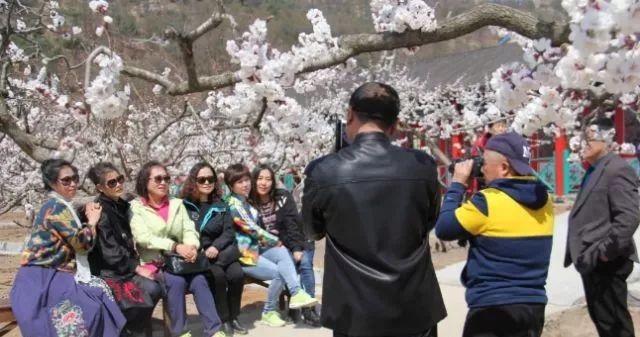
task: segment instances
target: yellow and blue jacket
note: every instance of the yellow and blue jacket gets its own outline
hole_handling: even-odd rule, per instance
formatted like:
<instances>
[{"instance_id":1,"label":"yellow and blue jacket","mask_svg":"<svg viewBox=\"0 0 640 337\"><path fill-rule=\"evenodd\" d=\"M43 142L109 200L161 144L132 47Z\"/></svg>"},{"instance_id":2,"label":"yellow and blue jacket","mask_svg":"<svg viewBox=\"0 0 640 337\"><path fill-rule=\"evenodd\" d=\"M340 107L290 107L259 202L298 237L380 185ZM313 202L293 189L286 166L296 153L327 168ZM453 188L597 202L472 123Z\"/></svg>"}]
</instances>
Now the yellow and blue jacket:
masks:
<instances>
[{"instance_id":1,"label":"yellow and blue jacket","mask_svg":"<svg viewBox=\"0 0 640 337\"><path fill-rule=\"evenodd\" d=\"M466 300L470 308L520 303L533 304L547 304L545 288L551 251L554 219L553 205L546 188L540 181L529 177L499 179L491 182L488 187L475 194L467 201L463 203L466 188L462 184L453 183L445 195L440 214L436 224L436 236L443 240L469 239L470 247L467 263L461 275L462 282L467 289Z\"/></svg>"}]
</instances>

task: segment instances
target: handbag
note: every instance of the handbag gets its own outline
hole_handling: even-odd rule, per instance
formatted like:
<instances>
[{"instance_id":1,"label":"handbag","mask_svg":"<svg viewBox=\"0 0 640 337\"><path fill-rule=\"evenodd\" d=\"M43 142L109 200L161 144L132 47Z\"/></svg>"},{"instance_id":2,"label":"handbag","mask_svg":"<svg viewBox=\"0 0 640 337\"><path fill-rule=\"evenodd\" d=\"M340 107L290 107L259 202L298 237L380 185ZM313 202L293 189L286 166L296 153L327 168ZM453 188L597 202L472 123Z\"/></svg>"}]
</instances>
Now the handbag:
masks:
<instances>
[{"instance_id":1,"label":"handbag","mask_svg":"<svg viewBox=\"0 0 640 337\"><path fill-rule=\"evenodd\" d=\"M142 276L136 275L130 278L126 279L105 277L103 278L111 290L114 296L114 299L121 310L125 310L133 308L153 308L155 304L149 293L145 291L142 285Z\"/></svg>"},{"instance_id":2,"label":"handbag","mask_svg":"<svg viewBox=\"0 0 640 337\"><path fill-rule=\"evenodd\" d=\"M199 251L196 258L195 262L192 263L185 261L183 257L175 253L166 253L164 263L164 270L169 273L179 275L183 275L196 274L206 272L209 270L209 261L203 251Z\"/></svg>"}]
</instances>

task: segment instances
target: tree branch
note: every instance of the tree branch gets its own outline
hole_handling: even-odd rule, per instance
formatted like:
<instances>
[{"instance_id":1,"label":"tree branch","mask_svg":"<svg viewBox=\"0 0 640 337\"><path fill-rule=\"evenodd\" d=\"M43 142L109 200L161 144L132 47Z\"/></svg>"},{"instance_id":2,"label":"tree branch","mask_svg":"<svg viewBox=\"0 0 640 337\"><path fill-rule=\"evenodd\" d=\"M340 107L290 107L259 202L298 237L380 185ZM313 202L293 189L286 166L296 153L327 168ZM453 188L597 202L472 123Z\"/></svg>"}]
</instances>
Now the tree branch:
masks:
<instances>
[{"instance_id":1,"label":"tree branch","mask_svg":"<svg viewBox=\"0 0 640 337\"><path fill-rule=\"evenodd\" d=\"M208 32L216 28L224 21L225 13L221 11L219 12L214 12L207 21L203 22L202 24L192 31L184 35L184 38L193 42Z\"/></svg>"},{"instance_id":2,"label":"tree branch","mask_svg":"<svg viewBox=\"0 0 640 337\"><path fill-rule=\"evenodd\" d=\"M505 28L532 39L549 38L555 47L569 42L569 25L565 22L550 22L540 19L529 13L505 6L493 4L482 4L467 12L446 20L436 30L427 32L417 31L407 31L403 33L385 33L344 35L338 39L338 49L334 52L322 55L305 64L298 74L306 73L338 65L355 56L366 53L421 46L454 39L488 26L497 26ZM124 75L141 78L162 85L166 88L169 95L178 96L192 93L219 89L233 85L241 80L234 72L228 72L217 75L197 77L198 88L193 88L187 80L171 86L162 84L155 78L146 73L134 72L125 69Z\"/></svg>"},{"instance_id":3,"label":"tree branch","mask_svg":"<svg viewBox=\"0 0 640 337\"><path fill-rule=\"evenodd\" d=\"M146 142L144 147L145 151L145 155L148 155L149 150L151 146L156 139L160 136L170 127L182 119L187 115L188 107L189 106L188 101L185 100L183 111L180 115L169 121L163 126L158 129Z\"/></svg>"},{"instance_id":4,"label":"tree branch","mask_svg":"<svg viewBox=\"0 0 640 337\"><path fill-rule=\"evenodd\" d=\"M253 128L255 129L259 129L260 125L261 122L267 109L267 99L268 98L264 97L262 99L262 108L258 116L252 125Z\"/></svg>"},{"instance_id":5,"label":"tree branch","mask_svg":"<svg viewBox=\"0 0 640 337\"><path fill-rule=\"evenodd\" d=\"M160 85L165 88L167 92L171 92L175 91L176 85L170 81L166 78L160 75L147 70L135 67L129 66L124 66L121 72L122 74L130 77L137 78L153 83Z\"/></svg>"},{"instance_id":6,"label":"tree branch","mask_svg":"<svg viewBox=\"0 0 640 337\"><path fill-rule=\"evenodd\" d=\"M20 202L26 198L27 194L28 193L24 193L19 196L18 196L14 199L0 205L0 215L4 214L10 211L15 207L20 204Z\"/></svg>"},{"instance_id":7,"label":"tree branch","mask_svg":"<svg viewBox=\"0 0 640 337\"><path fill-rule=\"evenodd\" d=\"M51 157L51 152L58 147L53 140L40 140L33 135L28 133L21 129L10 114L4 97L0 96L0 132L7 135L19 146L22 151L36 161L41 162Z\"/></svg>"}]
</instances>

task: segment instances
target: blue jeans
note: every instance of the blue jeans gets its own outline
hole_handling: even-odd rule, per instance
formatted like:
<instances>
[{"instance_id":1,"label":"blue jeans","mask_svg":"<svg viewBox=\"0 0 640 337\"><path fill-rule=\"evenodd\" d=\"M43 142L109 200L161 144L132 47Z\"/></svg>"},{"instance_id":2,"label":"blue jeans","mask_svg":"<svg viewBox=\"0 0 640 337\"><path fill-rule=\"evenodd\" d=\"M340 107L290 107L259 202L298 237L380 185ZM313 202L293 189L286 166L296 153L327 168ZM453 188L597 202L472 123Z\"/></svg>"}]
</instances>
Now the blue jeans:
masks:
<instances>
[{"instance_id":1,"label":"blue jeans","mask_svg":"<svg viewBox=\"0 0 640 337\"><path fill-rule=\"evenodd\" d=\"M300 289L300 284L297 277L296 269L287 249L281 246L268 249L260 254L256 266L243 266L243 272L247 275L256 279L263 280L271 280L268 290L267 299L264 307L263 312L267 312L276 310L276 303L285 283L292 295L295 295Z\"/></svg>"},{"instance_id":2,"label":"blue jeans","mask_svg":"<svg viewBox=\"0 0 640 337\"><path fill-rule=\"evenodd\" d=\"M298 263L298 271L300 275L300 282L302 287L311 297L315 297L315 276L313 266L313 262L315 249L313 246L312 248L303 250L303 256L302 260Z\"/></svg>"}]
</instances>

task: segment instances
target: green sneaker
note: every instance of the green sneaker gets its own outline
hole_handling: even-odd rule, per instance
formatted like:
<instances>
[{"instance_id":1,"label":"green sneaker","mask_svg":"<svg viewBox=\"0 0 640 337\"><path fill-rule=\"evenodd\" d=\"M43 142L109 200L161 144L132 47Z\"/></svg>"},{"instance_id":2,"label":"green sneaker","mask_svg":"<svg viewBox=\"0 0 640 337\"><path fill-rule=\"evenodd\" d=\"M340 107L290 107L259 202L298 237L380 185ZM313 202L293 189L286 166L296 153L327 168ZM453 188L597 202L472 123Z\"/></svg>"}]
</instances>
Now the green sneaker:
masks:
<instances>
[{"instance_id":1,"label":"green sneaker","mask_svg":"<svg viewBox=\"0 0 640 337\"><path fill-rule=\"evenodd\" d=\"M302 289L290 298L289 309L296 309L315 306L318 302L318 300L312 297Z\"/></svg>"},{"instance_id":2,"label":"green sneaker","mask_svg":"<svg viewBox=\"0 0 640 337\"><path fill-rule=\"evenodd\" d=\"M192 335L190 331L187 332L182 334L181 333L180 337L192 337Z\"/></svg>"},{"instance_id":3,"label":"green sneaker","mask_svg":"<svg viewBox=\"0 0 640 337\"><path fill-rule=\"evenodd\" d=\"M276 311L268 311L270 312L266 312L262 313L262 317L260 321L258 321L262 324L272 327L281 327L285 325L287 323L283 320L282 320L278 312Z\"/></svg>"},{"instance_id":4,"label":"green sneaker","mask_svg":"<svg viewBox=\"0 0 640 337\"><path fill-rule=\"evenodd\" d=\"M214 337L227 337L227 334L223 331L219 331L215 333L211 336Z\"/></svg>"}]
</instances>

